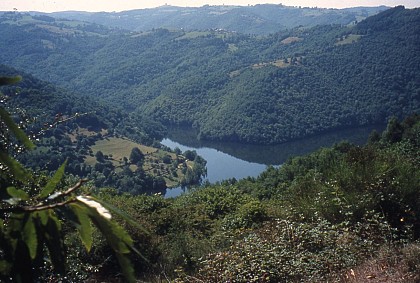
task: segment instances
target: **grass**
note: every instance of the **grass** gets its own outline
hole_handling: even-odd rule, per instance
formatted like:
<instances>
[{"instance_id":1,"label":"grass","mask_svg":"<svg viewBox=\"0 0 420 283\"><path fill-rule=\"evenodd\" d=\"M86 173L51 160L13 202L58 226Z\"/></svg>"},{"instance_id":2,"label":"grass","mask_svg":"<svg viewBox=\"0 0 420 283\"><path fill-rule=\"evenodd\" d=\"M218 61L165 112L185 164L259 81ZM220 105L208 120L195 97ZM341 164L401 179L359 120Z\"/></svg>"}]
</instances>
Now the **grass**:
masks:
<instances>
[{"instance_id":1,"label":"grass","mask_svg":"<svg viewBox=\"0 0 420 283\"><path fill-rule=\"evenodd\" d=\"M211 31L195 31L187 32L183 35L175 39L176 40L188 39L192 39L200 37L205 37L211 35L213 35L218 38L225 38L230 36L231 35L229 32L222 30L215 30ZM232 47L230 46L229 45L229 50L232 51L230 48Z\"/></svg>"},{"instance_id":2,"label":"grass","mask_svg":"<svg viewBox=\"0 0 420 283\"><path fill-rule=\"evenodd\" d=\"M76 28L80 26L85 26L88 24L85 22L73 20L58 20L56 19L55 23L58 24L62 24L69 27Z\"/></svg>"},{"instance_id":3,"label":"grass","mask_svg":"<svg viewBox=\"0 0 420 283\"><path fill-rule=\"evenodd\" d=\"M35 18L29 15L19 15L16 17L8 19L10 20L6 20L2 23L7 23L13 25L18 25L22 26L30 24L34 24L38 27L48 31L49 32L58 34L63 35L71 35L80 34L84 33L90 35L100 36L102 37L103 35L93 32L84 32L83 27L88 24L80 21L64 20L57 20L51 23ZM45 48L51 48L51 45L46 45ZM79 29L80 26L82 29Z\"/></svg>"},{"instance_id":4,"label":"grass","mask_svg":"<svg viewBox=\"0 0 420 283\"><path fill-rule=\"evenodd\" d=\"M88 129L80 127L78 127L78 129L67 135L70 137L70 138L72 142L76 141L78 135L83 135L88 137L97 135L99 133L97 132L93 131L89 131ZM108 131L105 129L103 129L99 132L102 136L104 136L108 134Z\"/></svg>"},{"instance_id":5,"label":"grass","mask_svg":"<svg viewBox=\"0 0 420 283\"><path fill-rule=\"evenodd\" d=\"M304 39L297 37L289 37L281 41L282 44L290 44L294 42L302 41Z\"/></svg>"},{"instance_id":6,"label":"grass","mask_svg":"<svg viewBox=\"0 0 420 283\"><path fill-rule=\"evenodd\" d=\"M188 39L192 39L200 37L204 37L209 35L212 33L208 31L194 31L192 32L188 32L183 35L183 36L176 38L176 40Z\"/></svg>"},{"instance_id":7,"label":"grass","mask_svg":"<svg viewBox=\"0 0 420 283\"><path fill-rule=\"evenodd\" d=\"M125 156L128 159L133 148L138 147L143 154L147 155L156 152L158 149L151 147L145 146L127 139L111 137L112 138L107 138L97 141L91 148L94 155L100 150L104 155L112 156L112 158L114 165L118 166L120 161L122 161ZM86 163L89 165L95 165L96 161L95 157L89 156L86 159Z\"/></svg>"},{"instance_id":8,"label":"grass","mask_svg":"<svg viewBox=\"0 0 420 283\"><path fill-rule=\"evenodd\" d=\"M143 170L149 174L155 176L159 176L163 177L166 183L167 187L173 187L178 185L184 176L183 172L183 168L193 168L194 163L185 159L182 155L177 155L174 153L162 150L157 148L146 146L124 138L109 137L111 138L105 138L96 142L91 148L94 156L86 156L85 163L88 165L94 166L96 162L95 154L100 150L104 155L108 156L108 160L111 161L116 168L116 172L120 171L125 156L128 160L133 148L138 147L145 157L143 166ZM175 170L177 177L173 176L173 171L174 171L172 163L178 159L180 163ZM166 156L170 156L171 163L164 163L162 159ZM137 170L137 165L130 165L130 169L133 171Z\"/></svg>"},{"instance_id":9,"label":"grass","mask_svg":"<svg viewBox=\"0 0 420 283\"><path fill-rule=\"evenodd\" d=\"M294 63L292 65L292 58L287 58L287 60L282 59L274 60L276 61L257 63L259 64L254 64L250 67L253 69L258 69L263 67L270 66L270 65L275 66L279 68L285 68L289 67L293 65L301 65L301 63L302 57L296 57L296 59Z\"/></svg>"},{"instance_id":10,"label":"grass","mask_svg":"<svg viewBox=\"0 0 420 283\"><path fill-rule=\"evenodd\" d=\"M288 61L290 63L285 63L284 60L280 59L280 60L273 61L271 64L277 67L281 68L285 68L290 66L291 64L290 65L291 58L289 58Z\"/></svg>"},{"instance_id":11,"label":"grass","mask_svg":"<svg viewBox=\"0 0 420 283\"><path fill-rule=\"evenodd\" d=\"M239 48L234 44L233 43L229 43L228 45L228 49L230 52L234 52L238 50Z\"/></svg>"},{"instance_id":12,"label":"grass","mask_svg":"<svg viewBox=\"0 0 420 283\"><path fill-rule=\"evenodd\" d=\"M131 38L142 37L150 34L153 32L149 32L149 31L147 32L131 32L132 36L131 34Z\"/></svg>"},{"instance_id":13,"label":"grass","mask_svg":"<svg viewBox=\"0 0 420 283\"><path fill-rule=\"evenodd\" d=\"M420 282L420 244L414 243L401 248L396 248L384 247L380 250L367 261L341 274L340 279L336 278L339 282L352 283L373 282L371 283L382 282L409 283Z\"/></svg>"},{"instance_id":14,"label":"grass","mask_svg":"<svg viewBox=\"0 0 420 283\"><path fill-rule=\"evenodd\" d=\"M292 65L292 58L282 59L278 59L273 61L267 62L262 62L254 64L249 67L252 69L258 69L269 66L274 66L280 68L287 68L293 65L296 66L302 65L302 61L303 57L296 57L295 60ZM229 78L233 78L241 74L241 70L236 70L229 73Z\"/></svg>"},{"instance_id":15,"label":"grass","mask_svg":"<svg viewBox=\"0 0 420 283\"><path fill-rule=\"evenodd\" d=\"M338 40L335 44L336 46L340 45L351 44L357 42L363 36L354 34L348 34L350 35L347 35L343 38L338 39Z\"/></svg>"}]
</instances>

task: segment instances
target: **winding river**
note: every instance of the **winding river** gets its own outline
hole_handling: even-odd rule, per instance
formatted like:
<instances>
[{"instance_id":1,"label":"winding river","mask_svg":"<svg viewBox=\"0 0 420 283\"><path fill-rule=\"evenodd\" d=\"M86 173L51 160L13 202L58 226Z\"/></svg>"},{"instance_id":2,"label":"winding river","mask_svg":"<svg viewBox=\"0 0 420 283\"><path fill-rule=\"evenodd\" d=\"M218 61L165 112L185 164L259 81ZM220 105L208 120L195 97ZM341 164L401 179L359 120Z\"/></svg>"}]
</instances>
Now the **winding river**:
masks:
<instances>
[{"instance_id":1,"label":"winding river","mask_svg":"<svg viewBox=\"0 0 420 283\"><path fill-rule=\"evenodd\" d=\"M268 165L278 166L285 162L290 157L307 154L322 147L327 147L344 140L357 144L364 144L372 130L382 131L385 127L381 125L376 125L338 131L291 142L275 145L254 145L225 142L218 142L200 141L196 139L196 134L192 128L182 127L171 128L167 137L160 143L172 149L178 147L181 151L194 150L207 161L207 176L203 179L213 183L231 178L240 179L250 176L255 177L265 170ZM180 195L184 190L180 188L167 189L165 197L174 197Z\"/></svg>"}]
</instances>

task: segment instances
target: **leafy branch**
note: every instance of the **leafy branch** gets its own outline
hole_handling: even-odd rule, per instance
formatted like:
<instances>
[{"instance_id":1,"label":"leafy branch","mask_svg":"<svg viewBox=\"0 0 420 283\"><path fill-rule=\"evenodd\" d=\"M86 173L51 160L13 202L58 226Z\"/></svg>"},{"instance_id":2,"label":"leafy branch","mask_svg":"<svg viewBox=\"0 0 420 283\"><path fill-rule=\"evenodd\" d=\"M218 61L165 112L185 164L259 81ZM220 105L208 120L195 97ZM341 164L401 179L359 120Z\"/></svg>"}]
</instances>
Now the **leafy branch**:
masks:
<instances>
[{"instance_id":1,"label":"leafy branch","mask_svg":"<svg viewBox=\"0 0 420 283\"><path fill-rule=\"evenodd\" d=\"M91 224L94 224L103 235L114 252L124 274L126 281L135 282L134 270L127 256L130 251L134 250L133 241L126 231L113 220L110 212L104 203L91 196L83 195L77 195L76 191L81 188L87 180L82 178L73 186L62 191L58 190L65 174L66 160L44 186L39 189L36 175L25 168L9 153L9 145L10 137L14 137L27 149L33 149L34 145L22 130L16 125L8 112L0 105L0 123L2 138L0 142L0 178L2 182L0 189L4 191L0 195L0 280L8 281L11 277L14 282L36 282L43 262L42 258L48 257L56 274L65 274L66 260L63 224L70 223L75 227L87 252L91 249L93 241ZM52 124L54 126L88 113L84 113L65 118L58 116ZM21 77L9 78L0 77L0 86L12 83L18 82ZM130 220L125 215L121 213L121 218ZM114 209L112 213L119 213Z\"/></svg>"}]
</instances>

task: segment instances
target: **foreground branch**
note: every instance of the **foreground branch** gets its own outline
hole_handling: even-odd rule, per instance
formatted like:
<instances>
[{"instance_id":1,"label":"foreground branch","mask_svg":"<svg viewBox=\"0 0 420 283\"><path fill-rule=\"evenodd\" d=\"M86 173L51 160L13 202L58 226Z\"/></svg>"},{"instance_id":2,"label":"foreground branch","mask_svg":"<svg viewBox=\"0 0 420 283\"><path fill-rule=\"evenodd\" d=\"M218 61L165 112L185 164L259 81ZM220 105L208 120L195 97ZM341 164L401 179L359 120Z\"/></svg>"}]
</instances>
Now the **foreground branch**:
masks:
<instances>
[{"instance_id":1,"label":"foreground branch","mask_svg":"<svg viewBox=\"0 0 420 283\"><path fill-rule=\"evenodd\" d=\"M64 201L50 204L47 204L41 203L37 205L31 206L19 206L11 207L3 209L0 209L0 213L23 212L33 212L45 210L58 208L73 202L77 202L77 199L73 198ZM80 188L83 184L84 183L88 181L87 179L81 179L77 184L63 192L59 192L53 195L48 198L50 200L54 199L58 197L68 196L69 195L76 190Z\"/></svg>"}]
</instances>

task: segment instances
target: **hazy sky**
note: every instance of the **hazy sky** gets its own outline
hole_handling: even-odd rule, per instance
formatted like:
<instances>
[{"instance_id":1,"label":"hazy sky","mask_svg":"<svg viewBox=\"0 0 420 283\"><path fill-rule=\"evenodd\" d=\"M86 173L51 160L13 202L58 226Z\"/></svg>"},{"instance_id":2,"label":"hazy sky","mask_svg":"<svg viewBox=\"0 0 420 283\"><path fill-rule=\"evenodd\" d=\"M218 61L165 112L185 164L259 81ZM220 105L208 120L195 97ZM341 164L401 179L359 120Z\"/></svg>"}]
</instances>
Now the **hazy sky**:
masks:
<instances>
[{"instance_id":1,"label":"hazy sky","mask_svg":"<svg viewBox=\"0 0 420 283\"><path fill-rule=\"evenodd\" d=\"M85 11L118 11L134 9L147 8L161 6L166 4L176 6L192 7L195 6L202 6L207 4L212 5L242 5L242 6L268 3L279 4L290 6L315 7L334 8L339 8L361 6L378 6L382 5L391 6L403 5L409 8L420 7L420 0L289 0L273 1L267 0L263 1L253 0L218 0L214 1L198 0L151 0L147 1L123 0L33 0L0 0L0 10L5 11L17 9L19 11L42 11L46 12L72 10Z\"/></svg>"}]
</instances>

